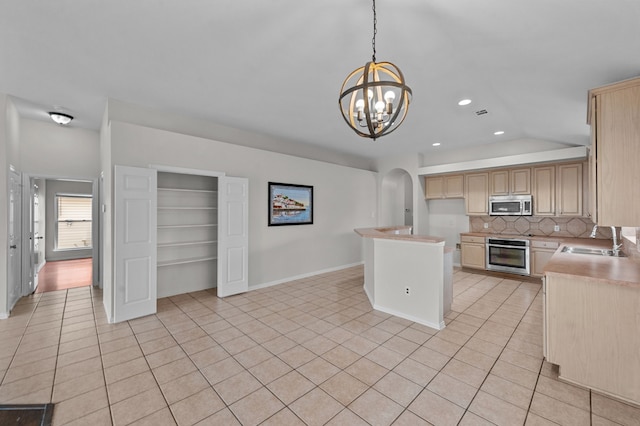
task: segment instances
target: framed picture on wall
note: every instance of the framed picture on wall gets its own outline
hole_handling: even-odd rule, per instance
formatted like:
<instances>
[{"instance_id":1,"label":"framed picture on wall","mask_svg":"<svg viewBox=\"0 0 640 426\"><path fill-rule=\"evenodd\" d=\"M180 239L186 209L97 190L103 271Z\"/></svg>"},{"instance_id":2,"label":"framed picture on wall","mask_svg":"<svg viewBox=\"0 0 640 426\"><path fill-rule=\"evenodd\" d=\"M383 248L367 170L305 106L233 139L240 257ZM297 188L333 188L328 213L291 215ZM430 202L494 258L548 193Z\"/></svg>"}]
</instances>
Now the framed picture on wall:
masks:
<instances>
[{"instance_id":1,"label":"framed picture on wall","mask_svg":"<svg viewBox=\"0 0 640 426\"><path fill-rule=\"evenodd\" d=\"M268 226L298 225L313 224L313 186L270 182L268 184Z\"/></svg>"}]
</instances>

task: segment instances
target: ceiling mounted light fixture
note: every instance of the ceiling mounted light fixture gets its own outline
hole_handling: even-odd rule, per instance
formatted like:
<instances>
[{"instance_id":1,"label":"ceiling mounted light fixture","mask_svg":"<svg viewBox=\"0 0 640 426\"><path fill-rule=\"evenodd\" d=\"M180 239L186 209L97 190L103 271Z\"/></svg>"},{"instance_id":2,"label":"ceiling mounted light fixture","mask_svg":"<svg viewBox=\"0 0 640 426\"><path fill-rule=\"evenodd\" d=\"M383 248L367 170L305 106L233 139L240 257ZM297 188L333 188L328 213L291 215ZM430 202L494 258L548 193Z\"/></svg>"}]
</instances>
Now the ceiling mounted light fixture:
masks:
<instances>
[{"instance_id":1,"label":"ceiling mounted light fixture","mask_svg":"<svg viewBox=\"0 0 640 426\"><path fill-rule=\"evenodd\" d=\"M64 113L58 112L49 112L51 119L55 122L60 125L67 125L72 121L74 117L70 115Z\"/></svg>"},{"instance_id":2,"label":"ceiling mounted light fixture","mask_svg":"<svg viewBox=\"0 0 640 426\"><path fill-rule=\"evenodd\" d=\"M405 83L404 76L397 66L389 62L376 63L376 46L377 20L375 0L373 0L373 16L372 61L353 71L345 80L340 91L339 104L344 120L360 136L375 139L390 133L400 126L406 117L412 94L411 90Z\"/></svg>"}]
</instances>

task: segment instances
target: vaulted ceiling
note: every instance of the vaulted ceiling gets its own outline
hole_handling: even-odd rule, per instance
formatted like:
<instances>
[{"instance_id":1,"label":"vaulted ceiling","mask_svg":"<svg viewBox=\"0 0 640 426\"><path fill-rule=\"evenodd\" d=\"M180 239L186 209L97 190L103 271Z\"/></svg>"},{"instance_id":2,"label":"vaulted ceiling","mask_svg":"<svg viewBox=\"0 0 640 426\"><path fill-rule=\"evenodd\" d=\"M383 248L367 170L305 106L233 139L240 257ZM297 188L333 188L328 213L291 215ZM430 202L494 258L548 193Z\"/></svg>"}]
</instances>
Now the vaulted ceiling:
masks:
<instances>
[{"instance_id":1,"label":"vaulted ceiling","mask_svg":"<svg viewBox=\"0 0 640 426\"><path fill-rule=\"evenodd\" d=\"M98 130L107 99L111 98L290 141L369 158L456 149L502 141L506 144L522 139L538 139L582 146L589 143L586 115L587 91L591 88L640 75L640 2L636 0L377 0L377 60L394 62L402 71L414 94L406 122L394 133L374 141L358 137L344 122L338 108L338 93L345 76L371 59L372 15L371 0L325 0L321 1L269 0L220 1L116 0L34 0L28 1L0 0L0 91L14 97L22 117L48 120L46 112L57 108L76 117L72 125ZM456 105L464 97L473 100L466 108Z\"/></svg>"}]
</instances>

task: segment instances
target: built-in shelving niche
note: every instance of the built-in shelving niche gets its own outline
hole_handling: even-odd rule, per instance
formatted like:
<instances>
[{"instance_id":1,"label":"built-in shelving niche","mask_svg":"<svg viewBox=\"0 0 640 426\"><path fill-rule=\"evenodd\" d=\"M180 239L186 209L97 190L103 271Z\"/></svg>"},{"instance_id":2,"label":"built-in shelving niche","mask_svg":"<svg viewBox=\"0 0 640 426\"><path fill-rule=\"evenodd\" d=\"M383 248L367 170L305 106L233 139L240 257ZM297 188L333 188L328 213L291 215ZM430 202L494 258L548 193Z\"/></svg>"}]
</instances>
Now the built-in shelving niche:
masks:
<instances>
[{"instance_id":1,"label":"built-in shelving niche","mask_svg":"<svg viewBox=\"0 0 640 426\"><path fill-rule=\"evenodd\" d=\"M158 298L216 287L217 265L218 181L217 177L163 172L158 172L157 251L157 284Z\"/></svg>"}]
</instances>

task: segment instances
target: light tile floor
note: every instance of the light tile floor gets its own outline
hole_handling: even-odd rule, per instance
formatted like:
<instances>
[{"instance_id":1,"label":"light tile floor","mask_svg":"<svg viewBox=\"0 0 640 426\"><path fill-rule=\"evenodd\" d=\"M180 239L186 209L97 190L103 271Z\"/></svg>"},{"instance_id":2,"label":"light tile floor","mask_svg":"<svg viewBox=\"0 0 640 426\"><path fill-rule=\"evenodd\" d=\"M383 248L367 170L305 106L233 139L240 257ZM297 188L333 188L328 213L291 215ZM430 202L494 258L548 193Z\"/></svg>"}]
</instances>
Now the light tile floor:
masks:
<instances>
[{"instance_id":1,"label":"light tile floor","mask_svg":"<svg viewBox=\"0 0 640 426\"><path fill-rule=\"evenodd\" d=\"M354 267L219 300L213 291L202 291L158 300L158 314L119 324L107 324L99 292L86 287L39 294L21 300L8 320L0 321L0 403L55 403L54 424L103 425L234 425L324 425L449 425L554 425L640 425L640 409L557 380L557 370L542 360L542 310L540 284L456 271L454 275L454 304L443 332L373 310L363 291L363 267Z\"/></svg>"}]
</instances>

